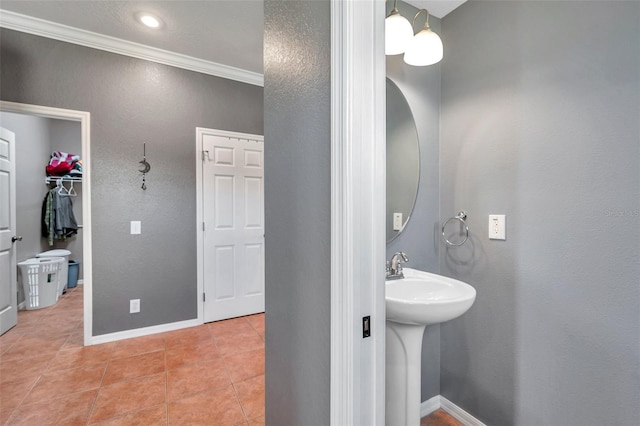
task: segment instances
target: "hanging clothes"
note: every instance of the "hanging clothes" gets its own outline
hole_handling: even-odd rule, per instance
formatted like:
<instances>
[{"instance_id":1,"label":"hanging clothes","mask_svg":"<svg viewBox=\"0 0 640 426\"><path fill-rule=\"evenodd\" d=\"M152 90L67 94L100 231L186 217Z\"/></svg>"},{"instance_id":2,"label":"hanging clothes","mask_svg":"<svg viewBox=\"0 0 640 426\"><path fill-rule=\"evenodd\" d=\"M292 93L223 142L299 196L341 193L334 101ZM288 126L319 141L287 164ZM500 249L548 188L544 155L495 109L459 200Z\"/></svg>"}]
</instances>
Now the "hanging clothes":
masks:
<instances>
[{"instance_id":1,"label":"hanging clothes","mask_svg":"<svg viewBox=\"0 0 640 426\"><path fill-rule=\"evenodd\" d=\"M54 240L66 240L67 237L77 234L78 227L73 210L73 205L71 197L60 194L57 188L49 190L43 202L42 213L42 231L43 237L47 238L49 246L53 246Z\"/></svg>"}]
</instances>

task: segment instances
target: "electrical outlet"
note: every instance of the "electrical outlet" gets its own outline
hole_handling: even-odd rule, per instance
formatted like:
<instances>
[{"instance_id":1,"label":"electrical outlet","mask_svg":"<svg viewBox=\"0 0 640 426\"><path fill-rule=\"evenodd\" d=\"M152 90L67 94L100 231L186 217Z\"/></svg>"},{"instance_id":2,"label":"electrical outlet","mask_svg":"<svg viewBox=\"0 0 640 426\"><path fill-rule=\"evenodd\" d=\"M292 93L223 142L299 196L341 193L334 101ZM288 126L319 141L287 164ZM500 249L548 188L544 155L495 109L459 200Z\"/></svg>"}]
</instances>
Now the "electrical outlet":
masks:
<instances>
[{"instance_id":1,"label":"electrical outlet","mask_svg":"<svg viewBox=\"0 0 640 426\"><path fill-rule=\"evenodd\" d=\"M140 299L131 299L130 302L130 313L139 313L140 311Z\"/></svg>"},{"instance_id":2,"label":"electrical outlet","mask_svg":"<svg viewBox=\"0 0 640 426\"><path fill-rule=\"evenodd\" d=\"M489 215L489 239L500 240L506 240L506 215Z\"/></svg>"},{"instance_id":3,"label":"electrical outlet","mask_svg":"<svg viewBox=\"0 0 640 426\"><path fill-rule=\"evenodd\" d=\"M393 213L393 229L394 231L398 231L402 230L403 215L400 211L399 213Z\"/></svg>"},{"instance_id":4,"label":"electrical outlet","mask_svg":"<svg viewBox=\"0 0 640 426\"><path fill-rule=\"evenodd\" d=\"M132 235L136 235L141 234L141 221L131 221L130 224L130 234Z\"/></svg>"}]
</instances>

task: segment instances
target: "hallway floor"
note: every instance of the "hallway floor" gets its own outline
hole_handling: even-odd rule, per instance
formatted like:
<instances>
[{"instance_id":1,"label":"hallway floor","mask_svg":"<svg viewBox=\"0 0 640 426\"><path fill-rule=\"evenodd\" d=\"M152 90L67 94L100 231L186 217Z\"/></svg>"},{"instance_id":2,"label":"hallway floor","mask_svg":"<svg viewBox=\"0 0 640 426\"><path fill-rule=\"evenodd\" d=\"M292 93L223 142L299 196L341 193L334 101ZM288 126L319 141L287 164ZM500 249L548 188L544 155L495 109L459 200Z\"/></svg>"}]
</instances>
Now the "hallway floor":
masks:
<instances>
[{"instance_id":1,"label":"hallway floor","mask_svg":"<svg viewBox=\"0 0 640 426\"><path fill-rule=\"evenodd\" d=\"M20 311L17 326L0 337L0 424L15 425L83 425L87 424L122 425L184 425L189 424L218 425L264 425L264 313L180 330L83 348L82 321L83 304L82 285L70 290L53 307L30 311Z\"/></svg>"},{"instance_id":2,"label":"hallway floor","mask_svg":"<svg viewBox=\"0 0 640 426\"><path fill-rule=\"evenodd\" d=\"M0 424L17 425L264 425L264 340L265 332L264 313L212 323L191 328L83 348L83 286L67 290L55 306L38 310L19 312L18 325L0 337ZM421 426L461 426L458 422L443 411L439 410L422 419Z\"/></svg>"}]
</instances>

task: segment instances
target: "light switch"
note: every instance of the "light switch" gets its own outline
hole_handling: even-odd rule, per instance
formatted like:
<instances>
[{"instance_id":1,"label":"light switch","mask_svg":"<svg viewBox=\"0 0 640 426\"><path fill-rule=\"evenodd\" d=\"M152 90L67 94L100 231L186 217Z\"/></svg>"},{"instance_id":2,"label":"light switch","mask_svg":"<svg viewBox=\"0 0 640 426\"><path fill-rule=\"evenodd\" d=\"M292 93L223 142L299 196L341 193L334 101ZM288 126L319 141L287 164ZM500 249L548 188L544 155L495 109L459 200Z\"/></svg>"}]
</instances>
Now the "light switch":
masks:
<instances>
[{"instance_id":1,"label":"light switch","mask_svg":"<svg viewBox=\"0 0 640 426\"><path fill-rule=\"evenodd\" d=\"M506 219L506 215L489 215L489 239L500 240L506 240L506 224L505 226Z\"/></svg>"},{"instance_id":2,"label":"light switch","mask_svg":"<svg viewBox=\"0 0 640 426\"><path fill-rule=\"evenodd\" d=\"M400 213L394 213L393 216L393 230L396 231L400 231L402 228L402 221L403 215L400 211Z\"/></svg>"},{"instance_id":3,"label":"light switch","mask_svg":"<svg viewBox=\"0 0 640 426\"><path fill-rule=\"evenodd\" d=\"M141 234L141 221L131 221L130 224L130 234L134 235Z\"/></svg>"}]
</instances>

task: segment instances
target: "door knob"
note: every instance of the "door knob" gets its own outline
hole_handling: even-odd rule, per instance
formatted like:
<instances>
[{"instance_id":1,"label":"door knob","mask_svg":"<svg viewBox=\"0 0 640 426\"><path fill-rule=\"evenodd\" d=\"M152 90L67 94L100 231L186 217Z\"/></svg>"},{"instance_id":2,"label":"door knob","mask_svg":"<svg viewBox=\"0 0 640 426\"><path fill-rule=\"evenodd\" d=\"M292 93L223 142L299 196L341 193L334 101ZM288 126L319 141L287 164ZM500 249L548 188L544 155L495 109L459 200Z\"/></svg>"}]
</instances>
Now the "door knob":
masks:
<instances>
[{"instance_id":1,"label":"door knob","mask_svg":"<svg viewBox=\"0 0 640 426\"><path fill-rule=\"evenodd\" d=\"M13 243L17 241L22 241L22 236L13 236L11 240L12 242Z\"/></svg>"}]
</instances>

